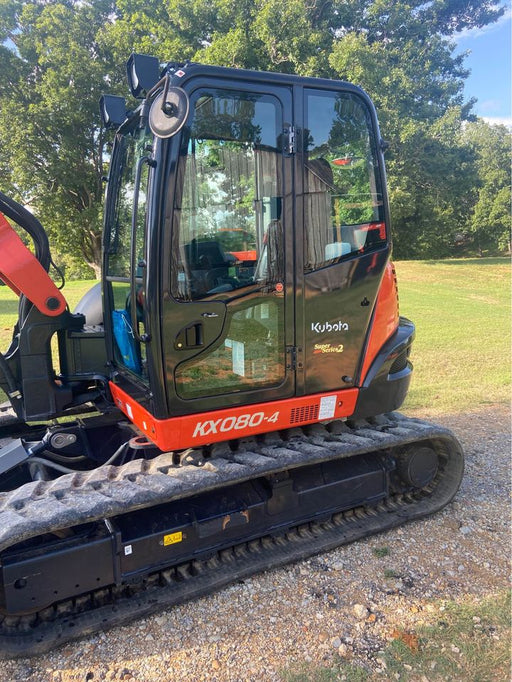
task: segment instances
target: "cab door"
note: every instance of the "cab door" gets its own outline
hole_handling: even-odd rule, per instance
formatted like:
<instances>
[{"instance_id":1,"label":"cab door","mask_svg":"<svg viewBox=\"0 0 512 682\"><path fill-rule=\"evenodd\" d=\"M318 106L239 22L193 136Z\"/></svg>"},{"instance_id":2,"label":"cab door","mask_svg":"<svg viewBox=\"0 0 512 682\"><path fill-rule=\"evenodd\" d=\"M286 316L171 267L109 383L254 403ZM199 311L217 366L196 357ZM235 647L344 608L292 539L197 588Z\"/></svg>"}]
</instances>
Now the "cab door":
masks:
<instances>
[{"instance_id":1,"label":"cab door","mask_svg":"<svg viewBox=\"0 0 512 682\"><path fill-rule=\"evenodd\" d=\"M292 118L291 95L289 89L247 83L217 80L189 86L190 114L179 141L175 139L170 166L165 228L168 253L163 254L164 283L162 341L169 413L174 415L285 398L295 394L295 377L291 360L294 344L293 230L291 159L287 143Z\"/></svg>"}]
</instances>

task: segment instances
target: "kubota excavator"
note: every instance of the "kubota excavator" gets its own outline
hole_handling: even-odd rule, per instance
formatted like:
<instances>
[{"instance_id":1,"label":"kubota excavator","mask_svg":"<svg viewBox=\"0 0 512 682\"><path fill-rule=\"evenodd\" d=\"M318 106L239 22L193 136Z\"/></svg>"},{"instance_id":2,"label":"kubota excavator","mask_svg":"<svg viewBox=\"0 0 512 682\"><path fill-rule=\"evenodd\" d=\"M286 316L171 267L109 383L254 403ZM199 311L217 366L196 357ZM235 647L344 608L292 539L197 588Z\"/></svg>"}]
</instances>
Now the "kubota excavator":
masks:
<instances>
[{"instance_id":1,"label":"kubota excavator","mask_svg":"<svg viewBox=\"0 0 512 682\"><path fill-rule=\"evenodd\" d=\"M412 369L409 357L415 326L400 316L391 247L382 142L372 101L357 87L343 82L182 63L161 64L154 56L132 55L127 65L130 89L141 104L129 112L122 97L104 96L101 102L104 124L116 130L107 183L101 287L92 288L73 313L47 273L51 262L46 234L35 216L5 195L0 196L0 278L19 294L19 319L9 348L0 357L0 385L11 401L0 413L0 656L39 654L61 643L206 593L262 569L284 564L429 514L450 502L462 477L463 455L457 440L445 429L394 413L406 396ZM24 229L34 241L34 256L10 225ZM57 337L58 369L50 344Z\"/></svg>"}]
</instances>

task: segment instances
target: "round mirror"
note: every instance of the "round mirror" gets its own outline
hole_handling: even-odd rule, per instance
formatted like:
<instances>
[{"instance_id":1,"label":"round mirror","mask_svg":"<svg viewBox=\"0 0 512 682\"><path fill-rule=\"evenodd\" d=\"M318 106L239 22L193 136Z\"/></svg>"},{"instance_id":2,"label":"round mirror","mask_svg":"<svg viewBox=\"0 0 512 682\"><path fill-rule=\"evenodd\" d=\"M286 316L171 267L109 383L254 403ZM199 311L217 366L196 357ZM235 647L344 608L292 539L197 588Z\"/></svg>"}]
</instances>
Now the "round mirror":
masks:
<instances>
[{"instance_id":1,"label":"round mirror","mask_svg":"<svg viewBox=\"0 0 512 682\"><path fill-rule=\"evenodd\" d=\"M185 123L189 109L189 100L187 94L183 89L176 87L169 87L166 93L165 90L156 97L151 106L149 114L149 123L151 130L157 137L164 138L170 137L177 133Z\"/></svg>"}]
</instances>

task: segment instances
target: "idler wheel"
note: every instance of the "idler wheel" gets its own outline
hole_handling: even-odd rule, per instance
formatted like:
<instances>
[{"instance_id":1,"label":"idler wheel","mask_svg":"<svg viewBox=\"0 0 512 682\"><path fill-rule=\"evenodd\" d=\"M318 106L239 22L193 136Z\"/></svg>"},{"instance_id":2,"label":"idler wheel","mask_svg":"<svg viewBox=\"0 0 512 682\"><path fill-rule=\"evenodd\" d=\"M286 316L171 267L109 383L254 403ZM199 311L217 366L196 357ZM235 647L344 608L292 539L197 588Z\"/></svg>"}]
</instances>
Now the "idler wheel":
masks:
<instances>
[{"instance_id":1,"label":"idler wheel","mask_svg":"<svg viewBox=\"0 0 512 682\"><path fill-rule=\"evenodd\" d=\"M436 452L431 448L427 446L420 446L405 451L399 458L397 462L397 471L402 480L408 485L417 488L421 488L427 486L435 477L438 470L438 457Z\"/></svg>"}]
</instances>

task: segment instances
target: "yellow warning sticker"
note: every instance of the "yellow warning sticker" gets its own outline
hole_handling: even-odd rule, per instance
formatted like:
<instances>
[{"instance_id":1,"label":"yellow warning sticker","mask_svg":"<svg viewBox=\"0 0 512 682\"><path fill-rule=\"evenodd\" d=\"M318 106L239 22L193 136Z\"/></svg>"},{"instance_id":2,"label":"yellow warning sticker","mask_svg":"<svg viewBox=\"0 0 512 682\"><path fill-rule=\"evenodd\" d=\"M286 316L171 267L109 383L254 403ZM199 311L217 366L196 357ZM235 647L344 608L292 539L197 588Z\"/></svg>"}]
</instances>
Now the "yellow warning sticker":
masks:
<instances>
[{"instance_id":1,"label":"yellow warning sticker","mask_svg":"<svg viewBox=\"0 0 512 682\"><path fill-rule=\"evenodd\" d=\"M164 546L166 546L181 542L183 539L183 532L182 533L181 531L170 534L164 536L163 541Z\"/></svg>"}]
</instances>

